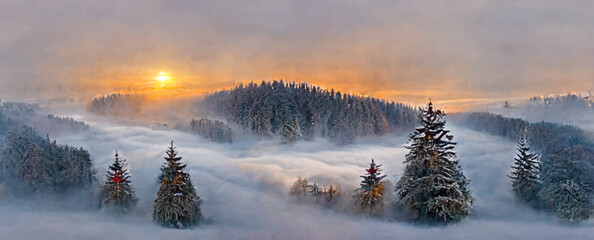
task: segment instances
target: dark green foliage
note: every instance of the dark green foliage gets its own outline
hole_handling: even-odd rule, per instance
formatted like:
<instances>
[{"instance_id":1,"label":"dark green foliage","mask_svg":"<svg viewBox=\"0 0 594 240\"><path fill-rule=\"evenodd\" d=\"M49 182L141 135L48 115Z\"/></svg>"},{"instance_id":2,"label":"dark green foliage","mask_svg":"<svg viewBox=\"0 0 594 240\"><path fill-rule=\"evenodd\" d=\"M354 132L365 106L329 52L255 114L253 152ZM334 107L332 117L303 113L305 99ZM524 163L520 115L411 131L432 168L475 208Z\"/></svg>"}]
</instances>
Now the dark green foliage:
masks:
<instances>
[{"instance_id":1,"label":"dark green foliage","mask_svg":"<svg viewBox=\"0 0 594 240\"><path fill-rule=\"evenodd\" d=\"M592 187L590 177L588 174L592 174L592 167L585 164L585 162L580 160L580 155L584 153L577 148L569 148L557 151L544 167L542 172L543 180L543 189L538 193L545 206L559 217L570 222L575 222L588 219L592 214L594 210Z\"/></svg>"},{"instance_id":2,"label":"dark green foliage","mask_svg":"<svg viewBox=\"0 0 594 240\"><path fill-rule=\"evenodd\" d=\"M197 194L189 175L185 170L186 165L180 162L182 158L178 156L172 141L170 146L166 152L165 162L161 168L161 174L159 177L160 186L154 204L153 221L163 226L173 228L189 228L198 224L202 216L200 206L202 201Z\"/></svg>"},{"instance_id":3,"label":"dark green foliage","mask_svg":"<svg viewBox=\"0 0 594 240\"><path fill-rule=\"evenodd\" d=\"M410 151L406 156L404 174L398 182L396 188L396 192L398 196L397 206L409 214L412 220L433 223L446 223L459 221L469 214L473 200L467 187L469 182L463 174L454 149L456 143L452 141L453 137L449 134L449 130L444 129L445 123L443 119L444 113L439 110L434 110L431 101L426 108L420 108L419 118L422 124L411 134L409 143L407 147Z\"/></svg>"},{"instance_id":4,"label":"dark green foliage","mask_svg":"<svg viewBox=\"0 0 594 240\"><path fill-rule=\"evenodd\" d=\"M282 81L256 83L251 83L246 86L240 85L231 90L215 92L200 103L202 107L237 124L243 128L257 135L264 136L269 136L273 135L282 137L284 141L293 141L301 138L310 139L317 137L328 138L340 143L347 143L360 136L380 135L413 126L415 113L414 109L404 105L368 97L363 97L325 90L305 83L286 83Z\"/></svg>"},{"instance_id":5,"label":"dark green foliage","mask_svg":"<svg viewBox=\"0 0 594 240\"><path fill-rule=\"evenodd\" d=\"M85 150L81 148L75 148L65 145L59 145L54 141L39 137L35 131L28 127L17 127L9 132L8 134L0 163L2 179L6 182L9 189L16 194L25 194L35 192L47 192L63 194L73 190L78 190L90 185L93 181L94 172L89 153Z\"/></svg>"},{"instance_id":6,"label":"dark green foliage","mask_svg":"<svg viewBox=\"0 0 594 240\"><path fill-rule=\"evenodd\" d=\"M224 123L218 120L200 119L199 120L193 119L190 123L191 130L197 133L203 137L211 141L216 142L224 143L225 142L229 143L232 142L232 133L231 129Z\"/></svg>"},{"instance_id":7,"label":"dark green foliage","mask_svg":"<svg viewBox=\"0 0 594 240\"><path fill-rule=\"evenodd\" d=\"M517 153L510 177L512 181L513 190L517 199L521 202L534 206L538 206L539 200L537 194L540 189L540 161L538 155L530 151L530 147L527 142L526 131L522 131L519 135Z\"/></svg>"},{"instance_id":8,"label":"dark green foliage","mask_svg":"<svg viewBox=\"0 0 594 240\"><path fill-rule=\"evenodd\" d=\"M125 160L119 157L117 151L116 151L114 163L109 168L106 175L106 183L102 186L100 196L100 207L107 208L118 213L125 213L135 206L138 200L131 185L129 172L126 168Z\"/></svg>"},{"instance_id":9,"label":"dark green foliage","mask_svg":"<svg viewBox=\"0 0 594 240\"><path fill-rule=\"evenodd\" d=\"M380 217L383 210L384 204L385 186L383 180L387 175L381 175L381 165L376 165L373 159L372 160L370 166L366 171L365 175L361 176L363 179L360 184L360 187L355 191L355 195L353 197L358 208L360 212L374 216Z\"/></svg>"}]
</instances>

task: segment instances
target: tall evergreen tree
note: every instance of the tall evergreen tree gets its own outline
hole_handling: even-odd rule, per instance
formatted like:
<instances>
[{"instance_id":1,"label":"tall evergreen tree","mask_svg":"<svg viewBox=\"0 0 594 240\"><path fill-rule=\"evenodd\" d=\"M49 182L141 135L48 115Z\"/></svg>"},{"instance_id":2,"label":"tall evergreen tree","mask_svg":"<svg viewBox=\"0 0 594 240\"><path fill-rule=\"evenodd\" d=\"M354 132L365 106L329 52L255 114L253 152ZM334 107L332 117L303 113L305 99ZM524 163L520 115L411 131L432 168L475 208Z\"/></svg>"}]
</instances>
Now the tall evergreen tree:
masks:
<instances>
[{"instance_id":1,"label":"tall evergreen tree","mask_svg":"<svg viewBox=\"0 0 594 240\"><path fill-rule=\"evenodd\" d=\"M557 151L551 158L547 160L547 164L543 165L542 176L542 187L539 193L539 197L547 209L554 213L562 219L571 222L577 222L588 219L594 212L594 204L592 201L594 194L592 194L592 185L588 183L589 164L581 161L582 153L579 148L566 148Z\"/></svg>"},{"instance_id":2,"label":"tall evergreen tree","mask_svg":"<svg viewBox=\"0 0 594 240\"><path fill-rule=\"evenodd\" d=\"M544 192L546 195L545 203L550 204L551 210L560 218L566 221L573 222L579 222L583 220L587 220L592 214L594 210L594 207L591 201L591 195L584 188L584 187L572 180L566 180L566 181L559 183L547 188Z\"/></svg>"},{"instance_id":3,"label":"tall evergreen tree","mask_svg":"<svg viewBox=\"0 0 594 240\"><path fill-rule=\"evenodd\" d=\"M361 212L367 213L373 216L379 216L383 209L384 203L383 205L384 184L381 180L387 176L385 175L381 175L380 170L381 165L376 165L373 158L370 167L366 171L365 175L361 176L362 180L359 188L355 192L354 198L355 202L358 206Z\"/></svg>"},{"instance_id":4,"label":"tall evergreen tree","mask_svg":"<svg viewBox=\"0 0 594 240\"><path fill-rule=\"evenodd\" d=\"M165 227L188 228L197 225L202 215L200 206L202 202L195 189L191 181L189 173L185 171L186 165L180 162L182 158L178 156L172 141L170 146L166 152L165 162L161 168L161 174L158 179L161 184L157 194L154 205L153 221Z\"/></svg>"},{"instance_id":5,"label":"tall evergreen tree","mask_svg":"<svg viewBox=\"0 0 594 240\"><path fill-rule=\"evenodd\" d=\"M517 153L510 177L512 180L512 186L517 199L525 203L535 206L538 204L537 196L540 186L540 179L539 175L540 169L540 161L538 155L530 151L530 147L527 141L527 131L523 130L519 134Z\"/></svg>"},{"instance_id":6,"label":"tall evergreen tree","mask_svg":"<svg viewBox=\"0 0 594 240\"><path fill-rule=\"evenodd\" d=\"M109 168L106 175L107 179L101 190L101 207L106 207L119 212L126 212L136 205L138 200L130 183L130 174L126 168L125 159L119 157L118 152L116 151L114 163Z\"/></svg>"},{"instance_id":7,"label":"tall evergreen tree","mask_svg":"<svg viewBox=\"0 0 594 240\"><path fill-rule=\"evenodd\" d=\"M411 150L406 154L404 174L397 184L396 189L399 207L406 211L416 221L449 223L461 220L469 214L471 206L473 200L467 187L469 182L463 174L454 149L453 136L449 134L449 130L444 129L445 124L444 113L440 110L434 110L433 105L430 101L426 107L420 109L419 119L422 125L416 128L413 134L411 134L407 149Z\"/></svg>"}]
</instances>

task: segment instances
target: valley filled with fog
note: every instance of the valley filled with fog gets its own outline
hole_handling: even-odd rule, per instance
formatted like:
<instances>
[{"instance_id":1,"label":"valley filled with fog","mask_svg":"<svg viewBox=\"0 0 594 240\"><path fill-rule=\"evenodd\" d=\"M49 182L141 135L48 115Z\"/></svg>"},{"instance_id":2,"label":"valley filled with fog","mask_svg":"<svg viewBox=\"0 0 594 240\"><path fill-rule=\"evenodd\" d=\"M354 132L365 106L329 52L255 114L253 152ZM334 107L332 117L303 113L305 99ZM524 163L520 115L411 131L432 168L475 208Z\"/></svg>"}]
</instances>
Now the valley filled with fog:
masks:
<instances>
[{"instance_id":1,"label":"valley filled with fog","mask_svg":"<svg viewBox=\"0 0 594 240\"><path fill-rule=\"evenodd\" d=\"M321 139L284 144L276 139L246 138L230 143L213 143L191 133L137 122L129 119L95 115L87 112L83 106L53 107L48 110L89 124L89 130L52 135L58 142L87 149L92 157L97 173L98 182L104 182L104 170L113 160L115 149L128 161L132 183L140 200L133 212L122 218L97 210L95 206L68 207L68 202L55 202L51 199L22 199L3 197L0 209L0 239L102 239L117 232L116 239L381 239L590 239L594 230L594 220L589 220L576 225L561 224L552 214L540 212L518 205L514 199L508 174L514 158L516 145L514 141L471 130L452 123L446 124L458 143L456 150L465 175L470 179L470 188L475 198L471 215L462 222L448 226L425 226L395 220L366 217L347 212L341 212L291 201L288 192L293 182L301 175L321 185L333 183L340 185L347 198L358 185L361 177L371 158L383 166L383 172L391 182L397 182L403 171L403 164L408 133L356 139L352 144L340 145ZM166 229L152 223L152 206L158 186L157 178L166 148L173 139L183 162L187 164L198 194L204 201L202 208L204 219L199 227L187 230Z\"/></svg>"}]
</instances>

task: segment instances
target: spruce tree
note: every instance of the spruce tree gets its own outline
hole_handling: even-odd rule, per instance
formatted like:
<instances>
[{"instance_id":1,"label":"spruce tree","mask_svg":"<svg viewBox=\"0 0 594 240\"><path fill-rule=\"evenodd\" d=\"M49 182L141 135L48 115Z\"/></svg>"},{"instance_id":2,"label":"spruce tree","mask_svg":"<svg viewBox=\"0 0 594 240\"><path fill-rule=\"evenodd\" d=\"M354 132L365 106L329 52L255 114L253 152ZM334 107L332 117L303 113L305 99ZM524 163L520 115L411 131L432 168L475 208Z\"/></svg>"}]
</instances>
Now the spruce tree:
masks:
<instances>
[{"instance_id":1,"label":"spruce tree","mask_svg":"<svg viewBox=\"0 0 594 240\"><path fill-rule=\"evenodd\" d=\"M197 194L190 178L189 173L185 171L186 165L180 162L182 158L178 156L172 141L170 146L166 152L165 162L161 168L161 174L158 179L161 184L158 191L154 204L153 221L165 227L184 228L188 228L197 225L202 216L200 205L203 202Z\"/></svg>"},{"instance_id":2,"label":"spruce tree","mask_svg":"<svg viewBox=\"0 0 594 240\"><path fill-rule=\"evenodd\" d=\"M123 213L128 211L135 206L138 200L132 187L130 184L130 174L126 168L125 159L119 157L118 152L116 151L114 163L109 168L106 175L107 179L101 190L101 207L104 207Z\"/></svg>"},{"instance_id":3,"label":"spruce tree","mask_svg":"<svg viewBox=\"0 0 594 240\"><path fill-rule=\"evenodd\" d=\"M551 209L560 219L570 222L578 222L589 219L593 212L594 208L591 202L591 195L579 184L571 180L567 180L562 182L553 187L546 189L548 190L546 202L551 204Z\"/></svg>"},{"instance_id":4,"label":"spruce tree","mask_svg":"<svg viewBox=\"0 0 594 240\"><path fill-rule=\"evenodd\" d=\"M384 182L383 184L382 179L386 177L386 175L381 175L380 170L381 165L376 165L373 159L372 160L370 166L366 171L365 175L361 176L362 180L359 188L355 192L354 198L360 212L366 213L373 216L380 216L383 209Z\"/></svg>"},{"instance_id":5,"label":"spruce tree","mask_svg":"<svg viewBox=\"0 0 594 240\"><path fill-rule=\"evenodd\" d=\"M404 173L396 187L396 191L398 198L397 202L398 206L411 215L412 219L416 221L439 223L446 223L459 221L469 214L471 206L473 200L467 187L469 182L463 174L454 149L453 136L449 134L449 130L444 129L445 124L444 113L440 110L435 111L431 102L425 107L420 109L419 119L421 124L410 137L409 143L406 147L410 150L406 155Z\"/></svg>"},{"instance_id":6,"label":"spruce tree","mask_svg":"<svg viewBox=\"0 0 594 240\"><path fill-rule=\"evenodd\" d=\"M530 147L527 142L527 133L525 129L519 133L517 153L514 164L512 167L512 172L510 177L512 180L512 187L517 199L522 202L530 204L534 206L538 203L537 196L540 186L539 171L540 173L540 161L538 155L530 151Z\"/></svg>"},{"instance_id":7,"label":"spruce tree","mask_svg":"<svg viewBox=\"0 0 594 240\"><path fill-rule=\"evenodd\" d=\"M588 183L588 164L579 160L583 155L579 148L565 148L557 151L543 166L542 173L542 187L539 193L539 197L547 209L555 214L562 219L571 222L578 222L588 219L594 212L594 204L592 201L594 194L592 194L592 185Z\"/></svg>"}]
</instances>

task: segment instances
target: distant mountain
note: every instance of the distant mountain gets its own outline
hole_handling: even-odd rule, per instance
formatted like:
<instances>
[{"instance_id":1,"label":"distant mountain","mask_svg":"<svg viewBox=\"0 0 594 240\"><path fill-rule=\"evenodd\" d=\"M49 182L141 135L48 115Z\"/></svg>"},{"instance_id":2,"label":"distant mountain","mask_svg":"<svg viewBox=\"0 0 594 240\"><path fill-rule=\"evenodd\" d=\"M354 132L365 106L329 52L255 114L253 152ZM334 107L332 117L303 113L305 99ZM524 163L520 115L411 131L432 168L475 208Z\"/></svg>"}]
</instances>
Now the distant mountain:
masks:
<instances>
[{"instance_id":1,"label":"distant mountain","mask_svg":"<svg viewBox=\"0 0 594 240\"><path fill-rule=\"evenodd\" d=\"M259 136L277 136L288 142L300 139L311 139L317 137L327 138L340 143L348 143L357 137L381 135L402 130L409 131L413 128L416 121L417 113L412 107L399 103L389 102L375 98L344 94L338 91L324 89L304 83L288 83L283 81L263 82L259 84L253 83L246 85L239 85L230 90L220 91L210 94L198 104L205 112L218 118L225 119L230 123L236 124L245 130Z\"/></svg>"}]
</instances>

